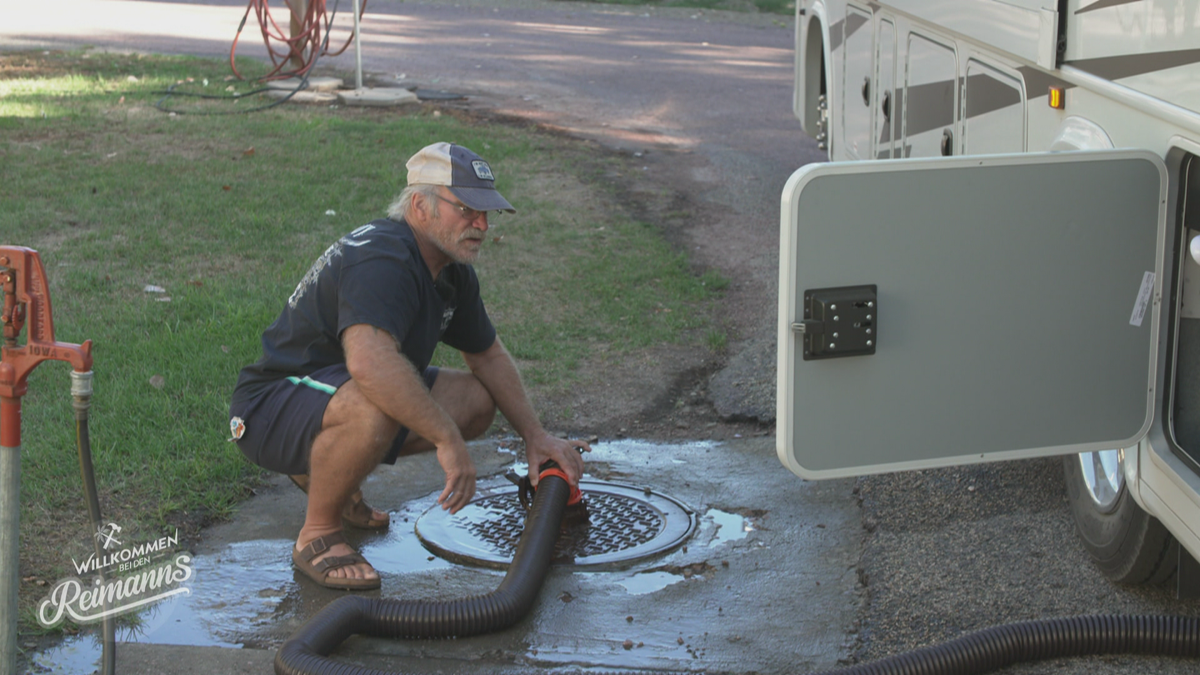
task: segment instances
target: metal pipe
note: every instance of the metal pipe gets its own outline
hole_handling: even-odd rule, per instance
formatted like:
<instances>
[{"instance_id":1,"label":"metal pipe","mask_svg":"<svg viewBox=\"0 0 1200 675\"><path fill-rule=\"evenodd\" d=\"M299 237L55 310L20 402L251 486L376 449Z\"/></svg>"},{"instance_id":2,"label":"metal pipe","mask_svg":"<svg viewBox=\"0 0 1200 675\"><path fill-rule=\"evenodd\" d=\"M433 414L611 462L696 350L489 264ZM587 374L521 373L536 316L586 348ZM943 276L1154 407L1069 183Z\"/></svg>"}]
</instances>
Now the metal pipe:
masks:
<instances>
[{"instance_id":1,"label":"metal pipe","mask_svg":"<svg viewBox=\"0 0 1200 675\"><path fill-rule=\"evenodd\" d=\"M360 93L363 87L362 68L362 57L360 27L360 4L361 0L354 0L353 5L353 25L356 63L356 84L355 91Z\"/></svg>"},{"instance_id":2,"label":"metal pipe","mask_svg":"<svg viewBox=\"0 0 1200 675\"><path fill-rule=\"evenodd\" d=\"M0 675L16 675L18 651L17 641L19 564L20 472L21 453L20 438L20 400L0 396L0 628Z\"/></svg>"}]
</instances>

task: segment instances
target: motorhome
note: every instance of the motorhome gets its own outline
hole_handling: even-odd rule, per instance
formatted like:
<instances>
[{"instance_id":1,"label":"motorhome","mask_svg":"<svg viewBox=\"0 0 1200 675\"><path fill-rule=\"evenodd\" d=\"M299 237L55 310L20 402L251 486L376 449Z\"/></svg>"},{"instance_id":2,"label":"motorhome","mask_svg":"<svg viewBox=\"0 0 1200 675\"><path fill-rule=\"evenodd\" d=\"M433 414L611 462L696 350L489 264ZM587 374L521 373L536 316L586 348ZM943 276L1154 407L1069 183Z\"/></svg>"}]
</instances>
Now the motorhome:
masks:
<instances>
[{"instance_id":1,"label":"motorhome","mask_svg":"<svg viewBox=\"0 0 1200 675\"><path fill-rule=\"evenodd\" d=\"M778 453L783 463L802 477L822 478L1062 454L1067 490L1082 543L1101 570L1116 582L1196 584L1200 539L1200 122L1200 3L1169 0L802 0L797 5L794 112L832 161L800 168L788 182L782 198L778 368Z\"/></svg>"}]
</instances>

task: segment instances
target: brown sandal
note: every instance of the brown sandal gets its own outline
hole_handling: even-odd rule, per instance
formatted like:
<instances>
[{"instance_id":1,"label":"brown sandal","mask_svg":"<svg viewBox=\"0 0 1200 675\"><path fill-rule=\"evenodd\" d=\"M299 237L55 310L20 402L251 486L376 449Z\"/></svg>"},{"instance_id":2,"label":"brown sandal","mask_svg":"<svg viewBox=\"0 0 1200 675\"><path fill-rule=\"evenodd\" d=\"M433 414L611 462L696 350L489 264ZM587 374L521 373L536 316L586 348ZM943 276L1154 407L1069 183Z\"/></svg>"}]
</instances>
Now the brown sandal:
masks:
<instances>
[{"instance_id":1,"label":"brown sandal","mask_svg":"<svg viewBox=\"0 0 1200 675\"><path fill-rule=\"evenodd\" d=\"M293 547L292 557L294 564L300 572L322 587L341 590L372 590L381 588L381 579L377 576L373 578L357 578L329 577L329 572L340 568L363 563L369 564L363 556L356 551L349 555L337 556L329 556L315 563L311 562L316 557L327 551L334 545L345 542L343 535L339 532L315 539L302 549L297 550Z\"/></svg>"},{"instance_id":2,"label":"brown sandal","mask_svg":"<svg viewBox=\"0 0 1200 675\"><path fill-rule=\"evenodd\" d=\"M342 518L345 523L358 528L369 530L383 531L388 529L390 525L390 516L379 519L374 519L374 510L365 501L361 490L357 490L349 499L342 511ZM307 495L310 477L304 474L288 476L291 481Z\"/></svg>"}]
</instances>

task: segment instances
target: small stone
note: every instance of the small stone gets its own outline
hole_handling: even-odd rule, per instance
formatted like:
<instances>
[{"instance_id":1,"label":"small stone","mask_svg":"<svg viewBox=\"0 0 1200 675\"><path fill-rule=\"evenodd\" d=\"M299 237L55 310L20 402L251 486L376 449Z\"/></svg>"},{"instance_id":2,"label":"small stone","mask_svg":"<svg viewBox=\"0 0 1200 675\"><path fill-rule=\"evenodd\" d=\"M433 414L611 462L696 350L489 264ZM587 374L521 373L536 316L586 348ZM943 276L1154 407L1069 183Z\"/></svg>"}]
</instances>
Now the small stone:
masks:
<instances>
[{"instance_id":1,"label":"small stone","mask_svg":"<svg viewBox=\"0 0 1200 675\"><path fill-rule=\"evenodd\" d=\"M625 650L631 650L634 645L633 641L627 638L622 645Z\"/></svg>"},{"instance_id":2,"label":"small stone","mask_svg":"<svg viewBox=\"0 0 1200 675\"><path fill-rule=\"evenodd\" d=\"M634 617L631 615L626 617L626 621L629 623L631 623L634 621Z\"/></svg>"},{"instance_id":3,"label":"small stone","mask_svg":"<svg viewBox=\"0 0 1200 675\"><path fill-rule=\"evenodd\" d=\"M157 389L162 389L165 385L165 378L159 374L154 374L149 380L149 384Z\"/></svg>"}]
</instances>

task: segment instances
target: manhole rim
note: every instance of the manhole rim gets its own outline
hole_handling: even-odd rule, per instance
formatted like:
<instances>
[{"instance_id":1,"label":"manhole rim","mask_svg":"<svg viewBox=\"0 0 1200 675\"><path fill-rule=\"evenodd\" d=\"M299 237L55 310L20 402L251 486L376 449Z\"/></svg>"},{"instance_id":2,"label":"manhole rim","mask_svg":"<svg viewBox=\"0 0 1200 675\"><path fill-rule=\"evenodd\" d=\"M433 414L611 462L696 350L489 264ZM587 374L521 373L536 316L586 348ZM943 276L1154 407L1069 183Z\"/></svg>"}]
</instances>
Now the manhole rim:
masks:
<instances>
[{"instance_id":1,"label":"manhole rim","mask_svg":"<svg viewBox=\"0 0 1200 675\"><path fill-rule=\"evenodd\" d=\"M628 569L648 559L666 555L682 547L698 531L700 520L697 511L681 500L649 488L598 480L584 479L578 483L586 498L587 492L623 492L632 494L622 496L638 500L659 512L665 512L650 499L656 499L671 505L686 519L686 525L675 529L670 542L652 547L638 554L616 559L610 559L621 552L591 556L583 562L555 560L550 563L555 567L567 567L588 571L608 571ZM511 564L511 558L479 557L466 552L450 549L422 531L422 522L431 514L445 518L451 517L435 503L414 520L414 531L420 544L432 553L453 563L496 570L507 570ZM499 486L477 496L467 507L486 499L509 496L516 500L517 486ZM662 538L661 534L646 543L629 550L636 550Z\"/></svg>"}]
</instances>

